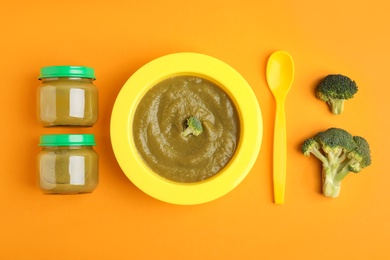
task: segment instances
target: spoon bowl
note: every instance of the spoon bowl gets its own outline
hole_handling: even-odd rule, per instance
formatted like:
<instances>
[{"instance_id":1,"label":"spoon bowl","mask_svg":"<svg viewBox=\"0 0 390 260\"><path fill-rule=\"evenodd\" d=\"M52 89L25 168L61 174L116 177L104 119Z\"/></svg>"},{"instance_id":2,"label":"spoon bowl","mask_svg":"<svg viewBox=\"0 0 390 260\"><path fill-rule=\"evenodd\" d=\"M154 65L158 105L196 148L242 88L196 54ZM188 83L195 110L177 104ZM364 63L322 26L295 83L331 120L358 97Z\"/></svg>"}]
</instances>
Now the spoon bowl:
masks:
<instances>
[{"instance_id":1,"label":"spoon bowl","mask_svg":"<svg viewBox=\"0 0 390 260\"><path fill-rule=\"evenodd\" d=\"M284 51L276 51L269 57L266 70L266 76L268 85L275 98L279 98L283 97L285 98L292 85L294 77L294 65L293 60L290 54Z\"/></svg>"},{"instance_id":2,"label":"spoon bowl","mask_svg":"<svg viewBox=\"0 0 390 260\"><path fill-rule=\"evenodd\" d=\"M274 200L276 204L283 204L284 202L286 179L286 165L287 161L286 148L287 144L286 135L286 130L285 109L284 105L286 97L291 87L294 77L294 63L290 53L283 51L277 51L272 53L267 62L266 77L268 85L275 99L276 104L276 108L274 132L273 163Z\"/></svg>"}]
</instances>

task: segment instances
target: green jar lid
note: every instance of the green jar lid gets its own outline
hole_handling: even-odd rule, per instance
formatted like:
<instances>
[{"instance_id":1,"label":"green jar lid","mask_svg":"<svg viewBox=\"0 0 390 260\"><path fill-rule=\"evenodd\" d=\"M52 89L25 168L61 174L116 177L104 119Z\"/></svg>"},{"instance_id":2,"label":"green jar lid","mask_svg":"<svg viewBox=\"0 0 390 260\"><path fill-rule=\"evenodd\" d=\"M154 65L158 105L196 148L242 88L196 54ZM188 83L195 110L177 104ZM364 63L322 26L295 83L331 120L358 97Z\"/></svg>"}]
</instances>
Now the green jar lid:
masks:
<instances>
[{"instance_id":1,"label":"green jar lid","mask_svg":"<svg viewBox=\"0 0 390 260\"><path fill-rule=\"evenodd\" d=\"M89 67L83 66L49 66L41 68L40 73L39 79L45 78L66 77L72 77L87 78L96 79L95 76L94 69Z\"/></svg>"},{"instance_id":2,"label":"green jar lid","mask_svg":"<svg viewBox=\"0 0 390 260\"><path fill-rule=\"evenodd\" d=\"M41 135L40 138L39 146L92 146L96 145L94 135L92 134L50 134L46 135Z\"/></svg>"}]
</instances>

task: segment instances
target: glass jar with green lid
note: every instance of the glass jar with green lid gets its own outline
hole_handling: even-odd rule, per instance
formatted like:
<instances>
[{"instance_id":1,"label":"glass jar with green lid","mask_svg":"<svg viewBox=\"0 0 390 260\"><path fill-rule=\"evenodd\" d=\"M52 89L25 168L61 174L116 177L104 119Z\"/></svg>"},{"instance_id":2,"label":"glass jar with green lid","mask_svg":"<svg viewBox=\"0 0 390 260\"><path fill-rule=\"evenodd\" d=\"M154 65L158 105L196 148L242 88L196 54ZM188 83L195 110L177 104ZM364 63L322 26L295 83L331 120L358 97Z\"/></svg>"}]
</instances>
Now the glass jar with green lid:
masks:
<instances>
[{"instance_id":1,"label":"glass jar with green lid","mask_svg":"<svg viewBox=\"0 0 390 260\"><path fill-rule=\"evenodd\" d=\"M65 194L88 193L93 191L97 186L99 181L98 166L98 155L92 147L96 145L94 135L90 134L51 134L47 135L41 135L39 145L42 149L38 156L38 182L39 186L44 193L59 194Z\"/></svg>"},{"instance_id":2,"label":"glass jar with green lid","mask_svg":"<svg viewBox=\"0 0 390 260\"><path fill-rule=\"evenodd\" d=\"M38 89L37 99L38 115L38 119L45 127L58 126L91 126L95 124L98 118L98 91L96 87L93 83L95 79L94 69L89 67L81 66L49 66L41 68L40 73L39 80L41 80L41 84Z\"/></svg>"}]
</instances>

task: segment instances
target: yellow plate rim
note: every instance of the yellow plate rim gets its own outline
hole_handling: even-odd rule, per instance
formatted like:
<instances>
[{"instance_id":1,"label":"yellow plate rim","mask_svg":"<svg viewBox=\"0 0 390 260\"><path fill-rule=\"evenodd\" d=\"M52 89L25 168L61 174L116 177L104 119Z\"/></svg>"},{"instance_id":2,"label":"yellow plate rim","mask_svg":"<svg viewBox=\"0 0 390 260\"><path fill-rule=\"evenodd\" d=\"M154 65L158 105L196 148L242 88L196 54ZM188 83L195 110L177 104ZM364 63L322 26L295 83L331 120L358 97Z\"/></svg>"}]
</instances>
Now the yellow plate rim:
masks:
<instances>
[{"instance_id":1,"label":"yellow plate rim","mask_svg":"<svg viewBox=\"0 0 390 260\"><path fill-rule=\"evenodd\" d=\"M110 134L112 146L115 156L122 170L132 183L147 194L159 200L169 203L183 205L200 204L214 200L226 194L235 188L247 175L253 166L259 153L262 141L263 127L261 112L255 94L244 78L230 66L220 60L204 54L186 52L166 55L153 60L141 67L129 78L120 91L113 106L110 125ZM239 144L234 156L226 167L215 176L203 182L186 184L169 181L152 172L144 163L138 154L132 138L132 119L139 101L148 90L162 80L179 75L192 75L202 77L213 81L222 87L228 93L235 104L240 117L241 134Z\"/></svg>"}]
</instances>

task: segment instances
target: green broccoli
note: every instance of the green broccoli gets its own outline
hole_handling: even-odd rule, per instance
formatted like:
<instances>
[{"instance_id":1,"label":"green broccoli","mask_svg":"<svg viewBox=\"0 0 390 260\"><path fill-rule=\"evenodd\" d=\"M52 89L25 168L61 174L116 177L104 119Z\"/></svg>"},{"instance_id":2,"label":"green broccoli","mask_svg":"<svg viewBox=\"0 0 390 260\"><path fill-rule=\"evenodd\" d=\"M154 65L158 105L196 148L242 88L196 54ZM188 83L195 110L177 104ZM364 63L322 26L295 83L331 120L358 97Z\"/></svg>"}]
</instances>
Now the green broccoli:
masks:
<instances>
[{"instance_id":1,"label":"green broccoli","mask_svg":"<svg viewBox=\"0 0 390 260\"><path fill-rule=\"evenodd\" d=\"M196 136L200 135L203 131L202 123L200 121L197 117L193 116L191 116L191 117L187 119L186 125L187 125L185 129L182 133L182 136L186 137L191 134L192 134L195 136Z\"/></svg>"},{"instance_id":2,"label":"green broccoli","mask_svg":"<svg viewBox=\"0 0 390 260\"><path fill-rule=\"evenodd\" d=\"M321 100L325 101L329 105L331 110L333 114L337 115L342 113L344 109L344 104L345 100L353 98L357 92L358 88L355 82L348 77L340 74L332 74L327 76L321 81L317 87L316 92L316 96Z\"/></svg>"},{"instance_id":3,"label":"green broccoli","mask_svg":"<svg viewBox=\"0 0 390 260\"><path fill-rule=\"evenodd\" d=\"M364 168L371 164L371 158L369 145L365 139L357 136L353 136L343 129L337 128L331 128L325 131L320 132L313 137L305 140L302 146L302 153L306 156L310 156L312 154L322 161L323 168L322 171L322 178L323 194L328 197L336 198L339 196L341 183L344 177L350 172L358 173Z\"/></svg>"}]
</instances>

